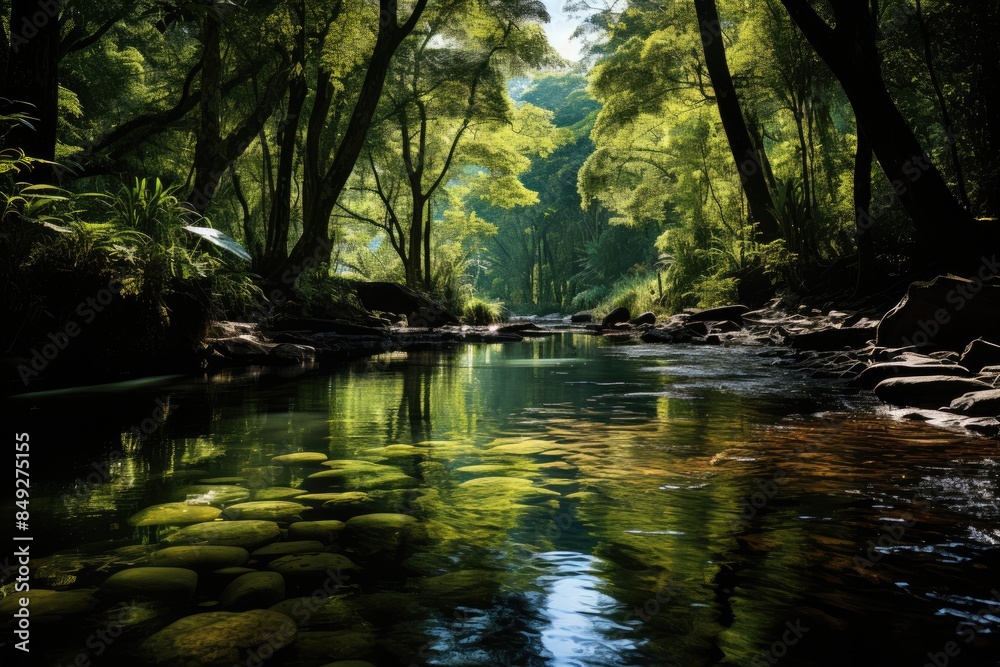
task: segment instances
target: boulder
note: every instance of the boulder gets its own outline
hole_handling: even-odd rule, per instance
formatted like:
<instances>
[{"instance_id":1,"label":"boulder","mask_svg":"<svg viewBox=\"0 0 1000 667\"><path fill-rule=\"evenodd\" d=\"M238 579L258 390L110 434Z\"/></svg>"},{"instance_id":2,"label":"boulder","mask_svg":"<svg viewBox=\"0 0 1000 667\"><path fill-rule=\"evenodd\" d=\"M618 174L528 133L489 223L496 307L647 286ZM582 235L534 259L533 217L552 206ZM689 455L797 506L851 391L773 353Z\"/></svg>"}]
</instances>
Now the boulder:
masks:
<instances>
[{"instance_id":1,"label":"boulder","mask_svg":"<svg viewBox=\"0 0 1000 667\"><path fill-rule=\"evenodd\" d=\"M656 315L651 312L645 312L629 321L631 324L636 326L647 325L654 325L656 322Z\"/></svg>"},{"instance_id":2,"label":"boulder","mask_svg":"<svg viewBox=\"0 0 1000 667\"><path fill-rule=\"evenodd\" d=\"M275 362L286 365L310 366L316 362L316 348L312 346L288 343L279 343L270 349L269 356Z\"/></svg>"},{"instance_id":3,"label":"boulder","mask_svg":"<svg viewBox=\"0 0 1000 667\"><path fill-rule=\"evenodd\" d=\"M965 394L951 402L950 406L951 410L968 416L987 417L995 417L1000 416L1000 389L989 389Z\"/></svg>"},{"instance_id":4,"label":"boulder","mask_svg":"<svg viewBox=\"0 0 1000 667\"><path fill-rule=\"evenodd\" d=\"M629 309L624 307L620 307L613 310L604 317L601 323L602 328L607 328L624 323L628 323L631 317Z\"/></svg>"},{"instance_id":5,"label":"boulder","mask_svg":"<svg viewBox=\"0 0 1000 667\"><path fill-rule=\"evenodd\" d=\"M222 568L243 566L249 559L250 555L246 549L233 546L192 545L194 546L179 546L163 548L150 554L148 561L150 566L159 567L181 567L196 570L216 570Z\"/></svg>"},{"instance_id":6,"label":"boulder","mask_svg":"<svg viewBox=\"0 0 1000 667\"><path fill-rule=\"evenodd\" d=\"M95 589L81 589L64 591L33 588L27 591L9 594L0 599L0 612L6 625L16 625L18 619L13 615L21 609L20 598L27 598L29 602L28 607L30 618L35 621L46 620L56 621L65 616L79 614L89 611L101 603L95 596Z\"/></svg>"},{"instance_id":7,"label":"boulder","mask_svg":"<svg viewBox=\"0 0 1000 667\"><path fill-rule=\"evenodd\" d=\"M267 608L280 602L285 599L285 583L281 574L274 572L254 572L239 576L228 585L222 593L220 600L221 607L227 610L236 611Z\"/></svg>"},{"instance_id":8,"label":"boulder","mask_svg":"<svg viewBox=\"0 0 1000 667\"><path fill-rule=\"evenodd\" d=\"M200 504L223 505L250 500L250 490L241 486L229 485L193 485L181 488L175 494L177 498L190 504Z\"/></svg>"},{"instance_id":9,"label":"boulder","mask_svg":"<svg viewBox=\"0 0 1000 667\"><path fill-rule=\"evenodd\" d=\"M873 388L886 379L897 377L912 377L936 375L940 376L963 377L969 377L970 373L964 367L952 364L897 362L889 362L872 365L866 368L851 382L856 386L869 389Z\"/></svg>"},{"instance_id":10,"label":"boulder","mask_svg":"<svg viewBox=\"0 0 1000 667\"><path fill-rule=\"evenodd\" d=\"M953 276L939 276L930 282L916 282L910 285L906 295L899 304L883 317L878 327L877 345L885 347L917 346L961 351L974 339L1000 340L1000 285L993 282L984 283Z\"/></svg>"},{"instance_id":11,"label":"boulder","mask_svg":"<svg viewBox=\"0 0 1000 667\"><path fill-rule=\"evenodd\" d=\"M749 307L742 305L727 306L700 310L693 313L687 319L687 323L704 322L733 321L739 324L742 320L742 316L749 311Z\"/></svg>"},{"instance_id":12,"label":"boulder","mask_svg":"<svg viewBox=\"0 0 1000 667\"><path fill-rule=\"evenodd\" d=\"M152 667L243 667L260 664L264 655L272 655L295 641L298 631L293 621L283 614L267 610L251 610L240 613L232 612L211 612L185 617L164 628L147 639L139 648L143 661Z\"/></svg>"},{"instance_id":13,"label":"boulder","mask_svg":"<svg viewBox=\"0 0 1000 667\"><path fill-rule=\"evenodd\" d=\"M446 310L442 305L415 291L396 283L379 282L350 281L349 283L356 293L361 305L370 312L383 312L407 316L409 326L422 326L435 327L460 323L457 317Z\"/></svg>"},{"instance_id":14,"label":"boulder","mask_svg":"<svg viewBox=\"0 0 1000 667\"><path fill-rule=\"evenodd\" d=\"M272 501L296 499L301 496L307 494L306 490L288 487L268 487L253 490L253 500L258 501L263 501L268 500Z\"/></svg>"},{"instance_id":15,"label":"boulder","mask_svg":"<svg viewBox=\"0 0 1000 667\"><path fill-rule=\"evenodd\" d=\"M281 538L281 532L276 522L257 520L238 520L236 521L220 521L198 524L180 529L163 539L162 543L167 546L176 546L198 544L241 547L250 551Z\"/></svg>"},{"instance_id":16,"label":"boulder","mask_svg":"<svg viewBox=\"0 0 1000 667\"><path fill-rule=\"evenodd\" d=\"M346 524L346 529L350 535L350 544L356 551L367 556L395 556L406 542L412 529L418 521L411 515L397 513L375 513L353 517Z\"/></svg>"},{"instance_id":17,"label":"boulder","mask_svg":"<svg viewBox=\"0 0 1000 667\"><path fill-rule=\"evenodd\" d=\"M980 338L973 341L965 348L960 360L961 364L973 372L979 372L990 366L1000 365L1000 346Z\"/></svg>"},{"instance_id":18,"label":"boulder","mask_svg":"<svg viewBox=\"0 0 1000 667\"><path fill-rule=\"evenodd\" d=\"M579 323L583 324L592 322L594 318L592 312L588 311L582 311L572 315L570 319L572 323Z\"/></svg>"},{"instance_id":19,"label":"boulder","mask_svg":"<svg viewBox=\"0 0 1000 667\"><path fill-rule=\"evenodd\" d=\"M104 581L98 592L99 597L114 600L130 600L134 598L155 600L163 602L185 604L193 598L198 582L198 574L190 569L174 567L135 567L117 572Z\"/></svg>"},{"instance_id":20,"label":"boulder","mask_svg":"<svg viewBox=\"0 0 1000 667\"><path fill-rule=\"evenodd\" d=\"M954 399L967 393L992 389L989 384L971 379L940 375L892 378L884 380L875 387L875 395L884 402L897 405L934 409L951 404Z\"/></svg>"}]
</instances>

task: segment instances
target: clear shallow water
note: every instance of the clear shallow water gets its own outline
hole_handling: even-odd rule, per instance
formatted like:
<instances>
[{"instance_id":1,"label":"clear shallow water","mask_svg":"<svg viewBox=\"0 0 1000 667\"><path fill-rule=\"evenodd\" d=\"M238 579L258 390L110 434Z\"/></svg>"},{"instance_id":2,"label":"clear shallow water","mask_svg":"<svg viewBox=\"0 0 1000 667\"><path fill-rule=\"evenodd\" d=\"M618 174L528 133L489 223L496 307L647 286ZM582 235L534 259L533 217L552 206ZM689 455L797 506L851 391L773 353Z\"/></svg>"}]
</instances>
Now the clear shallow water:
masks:
<instances>
[{"instance_id":1,"label":"clear shallow water","mask_svg":"<svg viewBox=\"0 0 1000 667\"><path fill-rule=\"evenodd\" d=\"M401 511L417 517L422 533L390 556L365 554L343 539L337 547L365 568L343 591L358 620L315 630L358 631L365 635L363 653L376 665L520 665L541 667L792 664L926 664L952 640L959 651L948 664L1000 665L1000 564L1000 447L995 443L890 420L867 398L739 349L611 346L596 338L569 335L517 345L461 347L450 351L394 354L324 375L239 374L202 380L143 381L109 392L73 391L10 400L32 434L36 557L60 550L86 551L90 560L67 577L63 560L43 560L46 587L73 589L96 585L142 553L119 548L156 542L156 531L129 527L127 518L147 505L175 500L178 489L203 479L235 476L242 485L299 486L304 474L260 476L273 455L302 450L395 466L417 480L415 488L381 492L379 511ZM180 616L211 607L153 611L92 663L125 664L142 637ZM84 649L89 630L103 622L100 609L75 617L72 630L31 664L56 664ZM320 665L332 661L285 654L284 663ZM196 604L218 598L203 584ZM414 450L380 450L392 444L416 445ZM306 519L327 518L316 509Z\"/></svg>"}]
</instances>

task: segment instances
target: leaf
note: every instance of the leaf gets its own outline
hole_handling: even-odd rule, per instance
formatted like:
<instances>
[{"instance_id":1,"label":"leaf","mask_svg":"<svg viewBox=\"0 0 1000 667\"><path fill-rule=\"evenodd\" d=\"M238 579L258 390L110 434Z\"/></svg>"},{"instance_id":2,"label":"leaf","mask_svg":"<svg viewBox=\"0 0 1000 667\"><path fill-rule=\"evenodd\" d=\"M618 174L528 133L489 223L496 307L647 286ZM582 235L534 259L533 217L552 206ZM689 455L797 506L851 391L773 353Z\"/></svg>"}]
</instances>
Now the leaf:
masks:
<instances>
[{"instance_id":1,"label":"leaf","mask_svg":"<svg viewBox=\"0 0 1000 667\"><path fill-rule=\"evenodd\" d=\"M236 256L250 262L252 258L246 250L235 240L222 232L212 228L207 227L185 226L183 229L191 233L201 236L213 244L226 250Z\"/></svg>"}]
</instances>

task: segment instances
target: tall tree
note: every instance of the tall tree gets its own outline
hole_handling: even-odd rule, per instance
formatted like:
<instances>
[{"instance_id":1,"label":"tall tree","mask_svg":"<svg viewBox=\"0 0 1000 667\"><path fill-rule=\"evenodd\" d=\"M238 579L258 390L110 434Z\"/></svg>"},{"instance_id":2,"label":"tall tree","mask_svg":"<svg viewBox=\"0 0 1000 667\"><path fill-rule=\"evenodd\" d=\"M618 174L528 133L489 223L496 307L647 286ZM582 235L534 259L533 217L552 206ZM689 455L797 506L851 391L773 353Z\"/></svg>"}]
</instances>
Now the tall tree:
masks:
<instances>
[{"instance_id":1,"label":"tall tree","mask_svg":"<svg viewBox=\"0 0 1000 667\"><path fill-rule=\"evenodd\" d=\"M850 1L831 3L834 25L829 24L807 0L782 0L792 19L839 80L854 111L857 122L899 200L914 224L925 252L947 259L956 259L964 254L970 239L975 236L972 218L950 191L940 172L930 159L896 105L885 84L878 55L874 2Z\"/></svg>"},{"instance_id":2,"label":"tall tree","mask_svg":"<svg viewBox=\"0 0 1000 667\"><path fill-rule=\"evenodd\" d=\"M765 164L767 159L762 143L754 140L750 133L735 88L727 59L721 23L715 0L694 0L707 68L722 122L747 200L751 218L758 223L760 231L765 241L772 241L781 237L781 231L774 212L775 208L766 178Z\"/></svg>"}]
</instances>

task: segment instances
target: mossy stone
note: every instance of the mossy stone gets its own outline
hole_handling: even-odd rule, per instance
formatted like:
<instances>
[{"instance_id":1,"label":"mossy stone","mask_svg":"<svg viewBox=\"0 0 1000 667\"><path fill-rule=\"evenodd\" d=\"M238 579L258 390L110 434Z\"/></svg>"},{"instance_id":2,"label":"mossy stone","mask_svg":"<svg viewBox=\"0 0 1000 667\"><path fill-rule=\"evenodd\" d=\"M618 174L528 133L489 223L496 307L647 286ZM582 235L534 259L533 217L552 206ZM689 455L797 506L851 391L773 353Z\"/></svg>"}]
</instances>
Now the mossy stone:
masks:
<instances>
[{"instance_id":1,"label":"mossy stone","mask_svg":"<svg viewBox=\"0 0 1000 667\"><path fill-rule=\"evenodd\" d=\"M217 505L224 505L247 501L250 497L250 490L244 487L231 485L191 485L179 489L174 496L179 500L194 503Z\"/></svg>"},{"instance_id":2,"label":"mossy stone","mask_svg":"<svg viewBox=\"0 0 1000 667\"><path fill-rule=\"evenodd\" d=\"M233 580L224 590L220 598L220 604L224 609L238 611L253 609L267 608L279 602L285 598L285 584L284 579L280 574L273 572L252 572L240 576Z\"/></svg>"},{"instance_id":3,"label":"mossy stone","mask_svg":"<svg viewBox=\"0 0 1000 667\"><path fill-rule=\"evenodd\" d=\"M324 544L330 544L336 541L338 533L344 529L345 524L338 520L319 520L317 521L301 521L290 524L288 530L288 537L293 540L313 540L318 541Z\"/></svg>"},{"instance_id":4,"label":"mossy stone","mask_svg":"<svg viewBox=\"0 0 1000 667\"><path fill-rule=\"evenodd\" d=\"M115 600L129 600L135 598L147 599L180 604L190 602L197 588L198 574L191 569L174 567L137 567L116 572L103 582L98 592L99 597Z\"/></svg>"},{"instance_id":5,"label":"mossy stone","mask_svg":"<svg viewBox=\"0 0 1000 667\"><path fill-rule=\"evenodd\" d=\"M274 501L260 500L240 503L226 507L222 514L228 519L260 520L282 522L300 521L303 514L313 509L297 502L285 501Z\"/></svg>"},{"instance_id":6,"label":"mossy stone","mask_svg":"<svg viewBox=\"0 0 1000 667\"><path fill-rule=\"evenodd\" d=\"M296 466L303 467L316 466L322 463L329 458L326 454L319 452L297 452L293 453L275 456L271 460L272 464L292 467Z\"/></svg>"},{"instance_id":7,"label":"mossy stone","mask_svg":"<svg viewBox=\"0 0 1000 667\"><path fill-rule=\"evenodd\" d=\"M316 553L324 551L325 546L322 542L314 540L285 541L276 542L260 548L254 551L252 555L254 559L267 561L288 555L307 553Z\"/></svg>"},{"instance_id":8,"label":"mossy stone","mask_svg":"<svg viewBox=\"0 0 1000 667\"><path fill-rule=\"evenodd\" d=\"M236 567L244 565L249 559L250 555L248 551L242 547L209 545L191 545L167 547L154 552L148 557L148 565L158 567L182 567L197 570L215 570L227 567Z\"/></svg>"},{"instance_id":9,"label":"mossy stone","mask_svg":"<svg viewBox=\"0 0 1000 667\"><path fill-rule=\"evenodd\" d=\"M133 515L128 520L129 525L138 527L145 526L170 525L187 525L216 520L223 511L209 505L199 505L182 502L171 502L148 507Z\"/></svg>"},{"instance_id":10,"label":"mossy stone","mask_svg":"<svg viewBox=\"0 0 1000 667\"><path fill-rule=\"evenodd\" d=\"M260 663L260 656L265 648L270 655L295 642L298 632L295 624L285 616L268 610L252 610L243 612L209 612L182 618L151 636L139 647L144 662L153 667L242 667Z\"/></svg>"},{"instance_id":11,"label":"mossy stone","mask_svg":"<svg viewBox=\"0 0 1000 667\"><path fill-rule=\"evenodd\" d=\"M240 547L251 551L281 538L281 532L276 522L257 520L239 520L237 521L218 521L185 527L171 534L161 542L166 546L177 546L199 544Z\"/></svg>"}]
</instances>

